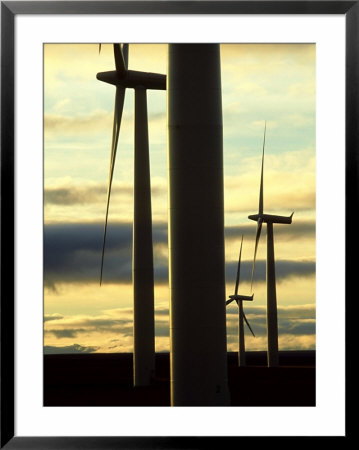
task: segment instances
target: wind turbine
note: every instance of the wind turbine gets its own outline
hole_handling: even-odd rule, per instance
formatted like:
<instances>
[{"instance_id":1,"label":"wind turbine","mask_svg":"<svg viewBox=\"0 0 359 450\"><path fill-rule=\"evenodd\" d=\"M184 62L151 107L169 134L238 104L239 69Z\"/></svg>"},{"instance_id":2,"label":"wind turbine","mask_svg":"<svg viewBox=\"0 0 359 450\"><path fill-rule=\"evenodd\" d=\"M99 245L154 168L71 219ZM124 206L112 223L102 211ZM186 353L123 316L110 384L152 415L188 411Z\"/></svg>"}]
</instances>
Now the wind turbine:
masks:
<instances>
[{"instance_id":1,"label":"wind turbine","mask_svg":"<svg viewBox=\"0 0 359 450\"><path fill-rule=\"evenodd\" d=\"M291 224L294 212L289 216L284 216L264 214L263 209L263 178L264 156L266 129L266 124L265 122L262 155L261 175L259 201L259 209L258 214L248 216L248 218L257 222L257 228L254 255L251 278L251 288L252 290L254 272L257 250L263 222L267 224L267 260L266 264L267 294L267 337L268 341L267 358L268 367L274 367L279 365L278 344L277 302L276 293L275 264L274 251L273 228L273 223L284 224Z\"/></svg>"},{"instance_id":2,"label":"wind turbine","mask_svg":"<svg viewBox=\"0 0 359 450\"><path fill-rule=\"evenodd\" d=\"M243 308L243 301L252 301L254 294L252 296L238 295L238 289L240 277L240 268L241 258L243 239L243 234L242 237L241 244L238 263L236 280L235 289L234 295L230 295L228 300L226 301L226 305L228 305L235 300L238 306L239 320L239 340L238 363L239 366L246 366L245 351L244 326L244 321L245 321L249 329L254 337L255 337L254 333L244 313Z\"/></svg>"},{"instance_id":3,"label":"wind turbine","mask_svg":"<svg viewBox=\"0 0 359 450\"><path fill-rule=\"evenodd\" d=\"M170 342L171 406L224 406L230 404L227 370L227 360L225 288L223 164L223 134L220 53L220 44L175 44L168 45L167 106L168 134L169 225Z\"/></svg>"},{"instance_id":4,"label":"wind turbine","mask_svg":"<svg viewBox=\"0 0 359 450\"><path fill-rule=\"evenodd\" d=\"M104 255L110 198L116 154L126 88L133 88L135 92L135 126L134 149L134 209L133 232L133 254L132 267L134 298L134 354L133 358L134 380L134 386L149 385L154 374L154 356L155 352L154 339L154 292L151 199L147 105L147 89L166 90L166 75L128 70L128 44L113 44L116 71L99 72L96 79L116 86L114 115L106 213L102 252L100 285L102 282Z\"/></svg>"}]
</instances>

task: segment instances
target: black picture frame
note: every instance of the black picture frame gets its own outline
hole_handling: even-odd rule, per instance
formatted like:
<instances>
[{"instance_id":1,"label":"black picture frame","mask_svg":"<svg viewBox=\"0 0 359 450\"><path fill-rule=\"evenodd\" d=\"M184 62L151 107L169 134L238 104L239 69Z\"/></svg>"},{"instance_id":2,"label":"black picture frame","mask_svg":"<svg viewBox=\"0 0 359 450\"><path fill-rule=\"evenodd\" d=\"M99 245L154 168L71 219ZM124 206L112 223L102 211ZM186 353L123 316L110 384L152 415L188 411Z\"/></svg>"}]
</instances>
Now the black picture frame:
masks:
<instances>
[{"instance_id":1,"label":"black picture frame","mask_svg":"<svg viewBox=\"0 0 359 450\"><path fill-rule=\"evenodd\" d=\"M151 449L191 449L226 446L228 448L237 446L241 437L187 437L183 436L171 437L40 437L14 436L15 413L14 396L14 246L14 75L14 26L15 16L19 14L212 14L318 14L323 15L334 14L345 15L346 25L346 160L346 196L345 201L346 215L345 236L353 236L355 232L355 220L348 220L348 215L358 203L358 197L359 101L359 1L224 1L150 1L1 1L1 217L1 398L1 436L0 447L8 449ZM345 258L347 268L354 259L356 246L350 245L346 237ZM350 277L346 269L346 299L349 292L355 292L354 285L355 277ZM349 420L346 420L346 435L338 438L350 438ZM263 437L257 437L258 445L263 445ZM287 445L289 438L282 437L283 444ZM346 411L349 411L348 398L346 394ZM346 326L346 342L348 342L348 331ZM307 439L302 436L294 439Z\"/></svg>"}]
</instances>

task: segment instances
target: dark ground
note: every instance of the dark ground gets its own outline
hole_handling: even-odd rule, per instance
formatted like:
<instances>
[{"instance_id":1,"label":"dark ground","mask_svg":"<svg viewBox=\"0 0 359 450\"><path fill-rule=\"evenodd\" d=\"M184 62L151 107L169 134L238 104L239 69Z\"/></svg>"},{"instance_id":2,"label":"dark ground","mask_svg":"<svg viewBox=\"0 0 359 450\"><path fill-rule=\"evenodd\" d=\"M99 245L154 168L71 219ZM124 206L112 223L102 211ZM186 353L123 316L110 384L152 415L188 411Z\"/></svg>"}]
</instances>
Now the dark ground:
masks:
<instances>
[{"instance_id":1,"label":"dark ground","mask_svg":"<svg viewBox=\"0 0 359 450\"><path fill-rule=\"evenodd\" d=\"M170 406L169 359L169 353L156 353L156 375L152 386L146 387L132 387L132 354L100 354L44 355L44 406ZM280 351L280 368L266 368L266 352L247 352L247 367L241 368L237 367L237 353L228 353L228 377L231 400L231 406L315 406L315 351Z\"/></svg>"}]
</instances>

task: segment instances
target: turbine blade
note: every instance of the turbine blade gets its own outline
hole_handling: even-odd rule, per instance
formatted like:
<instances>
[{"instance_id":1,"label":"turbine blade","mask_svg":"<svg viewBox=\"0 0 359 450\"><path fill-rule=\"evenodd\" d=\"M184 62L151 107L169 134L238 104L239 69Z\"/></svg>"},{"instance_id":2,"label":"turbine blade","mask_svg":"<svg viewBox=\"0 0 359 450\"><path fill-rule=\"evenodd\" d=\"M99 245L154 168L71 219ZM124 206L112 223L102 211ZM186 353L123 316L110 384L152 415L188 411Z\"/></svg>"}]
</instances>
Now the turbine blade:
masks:
<instances>
[{"instance_id":1,"label":"turbine blade","mask_svg":"<svg viewBox=\"0 0 359 450\"><path fill-rule=\"evenodd\" d=\"M227 305L234 301L233 297L232 299L230 299L226 301L226 305Z\"/></svg>"},{"instance_id":2,"label":"turbine blade","mask_svg":"<svg viewBox=\"0 0 359 450\"><path fill-rule=\"evenodd\" d=\"M242 236L241 245L240 249L238 265L237 270L236 282L235 289L235 295L239 294L238 293L238 289L240 277L240 270L241 256L242 250L243 238L243 234Z\"/></svg>"},{"instance_id":3,"label":"turbine blade","mask_svg":"<svg viewBox=\"0 0 359 450\"><path fill-rule=\"evenodd\" d=\"M258 221L257 229L255 246L254 257L252 266L251 281L251 291L252 289L253 283L254 273L256 258L257 250L260 237L261 233L262 225L262 221L260 218Z\"/></svg>"},{"instance_id":4,"label":"turbine blade","mask_svg":"<svg viewBox=\"0 0 359 450\"><path fill-rule=\"evenodd\" d=\"M243 317L245 321L253 336L254 338L255 336L255 335L245 315L243 311Z\"/></svg>"},{"instance_id":5,"label":"turbine blade","mask_svg":"<svg viewBox=\"0 0 359 450\"><path fill-rule=\"evenodd\" d=\"M129 51L129 45L128 43L126 44L122 44L122 50L125 66L126 69L128 69L128 65Z\"/></svg>"},{"instance_id":6,"label":"turbine blade","mask_svg":"<svg viewBox=\"0 0 359 450\"><path fill-rule=\"evenodd\" d=\"M126 72L126 66L123 53L120 44L113 44L114 50L114 54L116 70L117 73L120 78L123 78Z\"/></svg>"},{"instance_id":7,"label":"turbine blade","mask_svg":"<svg viewBox=\"0 0 359 450\"><path fill-rule=\"evenodd\" d=\"M264 133L263 144L262 157L261 176L260 188L259 207L259 214L263 214L263 178L264 160L264 152L265 146L266 128L266 121L265 124Z\"/></svg>"},{"instance_id":8,"label":"turbine blade","mask_svg":"<svg viewBox=\"0 0 359 450\"><path fill-rule=\"evenodd\" d=\"M101 45L102 45L100 42L99 47L99 55L101 52Z\"/></svg>"},{"instance_id":9,"label":"turbine blade","mask_svg":"<svg viewBox=\"0 0 359 450\"><path fill-rule=\"evenodd\" d=\"M110 201L112 183L115 161L117 149L118 139L122 115L125 93L125 88L121 87L116 87L116 91L114 111L113 132L112 137L111 154L109 174L108 188L107 195L107 201L105 221L103 240L102 251L101 265L100 282L100 286L102 283L103 268L105 247L107 228L109 207Z\"/></svg>"}]
</instances>

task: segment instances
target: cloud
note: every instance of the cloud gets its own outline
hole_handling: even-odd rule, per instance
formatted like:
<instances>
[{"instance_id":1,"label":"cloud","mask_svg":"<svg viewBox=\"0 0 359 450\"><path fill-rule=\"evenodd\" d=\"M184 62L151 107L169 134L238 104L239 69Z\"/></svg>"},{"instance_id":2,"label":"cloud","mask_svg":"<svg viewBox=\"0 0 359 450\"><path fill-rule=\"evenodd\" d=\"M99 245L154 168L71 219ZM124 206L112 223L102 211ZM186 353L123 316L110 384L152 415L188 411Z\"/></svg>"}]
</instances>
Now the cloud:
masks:
<instances>
[{"instance_id":1,"label":"cloud","mask_svg":"<svg viewBox=\"0 0 359 450\"><path fill-rule=\"evenodd\" d=\"M79 224L46 225L44 229L44 282L47 287L54 288L58 282L84 282L99 281L103 234L103 224ZM122 224L108 224L104 265L104 282L131 283L132 277L132 224L128 223ZM153 241L155 249L155 254L154 258L155 266L154 270L155 280L159 283L167 282L168 276L167 267L162 266L165 262L163 253L160 245L167 245L167 224L156 223L153 227ZM159 256L156 256L156 247L159 247ZM162 265L157 267L157 262Z\"/></svg>"},{"instance_id":2,"label":"cloud","mask_svg":"<svg viewBox=\"0 0 359 450\"><path fill-rule=\"evenodd\" d=\"M58 282L76 282L81 283L99 281L103 233L103 224L79 224L45 225L44 230L44 282L47 287L55 289ZM130 284L132 280L132 223L117 223L108 225L104 265L104 281L109 282ZM168 284L168 277L167 224L161 223L153 223L154 269L155 282L161 284ZM278 282L291 277L306 277L315 275L315 261L311 259L299 259L295 260L280 259L276 261L276 275ZM297 233L290 234L283 229L284 236L289 240L300 235L305 236L313 233L314 224L310 222L303 222L294 228ZM266 267L265 260L256 260L255 280L264 282ZM241 280L250 280L252 261L241 261ZM239 239L245 227L227 227L226 236L230 239ZM237 269L237 261L226 261L226 274L227 280L232 280Z\"/></svg>"},{"instance_id":3,"label":"cloud","mask_svg":"<svg viewBox=\"0 0 359 450\"><path fill-rule=\"evenodd\" d=\"M116 342L120 343L124 338L133 336L133 310L123 309L116 309L99 316L70 316L66 317L62 316L62 320L55 323L47 323L44 330L46 336L52 335L59 339L78 338L82 335L86 335L87 338L93 335L103 335L107 334L121 336L121 339L111 339L110 342L114 348L121 344L115 344ZM162 308L156 308L155 313L155 330L156 336L165 337L169 337L169 313L168 309Z\"/></svg>"},{"instance_id":4,"label":"cloud","mask_svg":"<svg viewBox=\"0 0 359 450\"><path fill-rule=\"evenodd\" d=\"M78 187L74 186L70 187L54 188L46 188L44 192L44 204L46 205L50 204L57 205L71 205L89 203L98 203L103 202L106 194L107 189L105 184L99 186Z\"/></svg>"},{"instance_id":5,"label":"cloud","mask_svg":"<svg viewBox=\"0 0 359 450\"><path fill-rule=\"evenodd\" d=\"M98 351L133 351L133 310L128 308L118 308L104 311L99 315L94 316L86 315L71 315L63 316L59 314L52 315L62 318L56 321L47 321L44 327L45 338L45 342L55 344L60 340L64 339L68 341L74 339L78 342L82 343L85 339L87 348L89 343L97 342L96 346L90 347ZM157 307L155 311L155 329L156 337L163 341L163 338L169 338L169 321L168 308ZM65 350L68 349L78 352L83 350L70 347L60 346Z\"/></svg>"},{"instance_id":6,"label":"cloud","mask_svg":"<svg viewBox=\"0 0 359 450\"><path fill-rule=\"evenodd\" d=\"M95 203L103 202L104 196L106 192L106 188L104 184L101 188L97 187L79 188L49 188L45 189L44 194L44 204L46 205L50 204L61 205L70 205L88 203Z\"/></svg>"},{"instance_id":7,"label":"cloud","mask_svg":"<svg viewBox=\"0 0 359 450\"><path fill-rule=\"evenodd\" d=\"M292 277L306 277L315 275L316 264L314 260L305 259L299 260L289 260L281 259L275 261L276 280L279 282ZM257 260L255 266L254 281L266 281L266 260ZM251 281L252 261L241 261L241 280ZM226 262L226 276L227 280L234 279L237 269L238 262Z\"/></svg>"},{"instance_id":8,"label":"cloud","mask_svg":"<svg viewBox=\"0 0 359 450\"><path fill-rule=\"evenodd\" d=\"M91 339L96 343L99 335L120 336L122 340L133 336L133 311L125 308L104 312L100 315L95 316L85 315L74 315L62 316L61 320L46 322L44 327L45 339L49 339L52 335L57 339L72 339L76 338L78 340L86 337L86 340ZM117 339L112 338L109 343L113 346Z\"/></svg>"},{"instance_id":9,"label":"cloud","mask_svg":"<svg viewBox=\"0 0 359 450\"><path fill-rule=\"evenodd\" d=\"M278 339L279 343L279 350L290 350L294 349L301 350L310 350L315 349L316 342L316 338L314 332L313 334L301 335L293 335L287 334L279 335Z\"/></svg>"},{"instance_id":10,"label":"cloud","mask_svg":"<svg viewBox=\"0 0 359 450\"><path fill-rule=\"evenodd\" d=\"M164 307L160 308L156 308L156 316L168 316L169 314L169 309L167 308L163 308Z\"/></svg>"},{"instance_id":11,"label":"cloud","mask_svg":"<svg viewBox=\"0 0 359 450\"><path fill-rule=\"evenodd\" d=\"M74 184L68 183L64 186L50 187L45 188L44 193L44 205L63 205L70 206L74 205L100 203L105 205L107 193L107 183L95 183L79 186ZM113 183L111 191L111 198L113 202L115 196L124 195L133 198L133 184L125 183ZM152 183L151 190L152 197L159 197L167 195L167 189L159 183Z\"/></svg>"},{"instance_id":12,"label":"cloud","mask_svg":"<svg viewBox=\"0 0 359 450\"><path fill-rule=\"evenodd\" d=\"M44 114L44 130L45 140L50 134L59 133L62 135L85 134L92 134L108 130L113 120L113 114L106 111L95 111L89 114L78 116L68 116L57 114Z\"/></svg>"},{"instance_id":13,"label":"cloud","mask_svg":"<svg viewBox=\"0 0 359 450\"><path fill-rule=\"evenodd\" d=\"M279 345L281 350L288 349L311 349L315 348L315 305L310 304L308 305L302 305L278 306L278 329ZM267 339L266 306L244 305L244 311L249 322L255 334L254 338L245 324L246 348L252 350L261 350L266 349L267 343ZM238 309L236 305L227 308L227 340L229 350L234 351L238 350Z\"/></svg>"},{"instance_id":14,"label":"cloud","mask_svg":"<svg viewBox=\"0 0 359 450\"><path fill-rule=\"evenodd\" d=\"M155 333L156 337L168 337L170 336L169 329L169 323L163 323L157 324L156 322L155 327Z\"/></svg>"},{"instance_id":15,"label":"cloud","mask_svg":"<svg viewBox=\"0 0 359 450\"><path fill-rule=\"evenodd\" d=\"M291 335L310 335L315 334L315 319L285 320L281 320L279 317L279 331L286 332Z\"/></svg>"},{"instance_id":16,"label":"cloud","mask_svg":"<svg viewBox=\"0 0 359 450\"><path fill-rule=\"evenodd\" d=\"M89 346L88 347L77 344L72 344L74 345L64 346L44 346L44 353L45 355L56 354L69 354L88 353L92 353L94 352L99 348L94 346L93 347Z\"/></svg>"},{"instance_id":17,"label":"cloud","mask_svg":"<svg viewBox=\"0 0 359 450\"><path fill-rule=\"evenodd\" d=\"M316 346L316 339L314 334L308 335L293 335L286 334L278 336L279 351L290 350L315 350ZM246 337L246 351L267 351L267 339L265 335L257 336L254 339L249 333ZM233 336L228 343L227 347L228 351L238 351L238 337Z\"/></svg>"},{"instance_id":18,"label":"cloud","mask_svg":"<svg viewBox=\"0 0 359 450\"><path fill-rule=\"evenodd\" d=\"M60 320L64 318L64 316L60 314L48 314L44 316L44 322L56 320Z\"/></svg>"},{"instance_id":19,"label":"cloud","mask_svg":"<svg viewBox=\"0 0 359 450\"><path fill-rule=\"evenodd\" d=\"M284 322L289 323L292 321L299 320L308 321L315 320L316 313L315 304L307 304L305 305L286 305L288 306L278 305L277 308L278 318ZM266 320L266 306L260 305L259 306L255 305L251 302L245 302L244 307L245 313L247 318L254 318L258 320ZM237 320L238 314L238 309L237 305L232 303L231 305L227 307L227 318L230 320Z\"/></svg>"},{"instance_id":20,"label":"cloud","mask_svg":"<svg viewBox=\"0 0 359 450\"><path fill-rule=\"evenodd\" d=\"M54 335L59 339L64 338L73 338L77 337L79 333L82 333L87 332L86 330L82 329L76 329L72 330L64 329L54 329L47 331L47 330L44 332L49 333L50 333Z\"/></svg>"},{"instance_id":21,"label":"cloud","mask_svg":"<svg viewBox=\"0 0 359 450\"><path fill-rule=\"evenodd\" d=\"M45 323L45 341L57 348L56 344L59 340L66 339L71 341L76 339L76 344L65 346L59 346L59 353L83 352L87 351L106 352L133 352L133 310L129 308L115 308L117 309L106 310L96 316L84 315L64 316L56 322L52 321ZM300 305L278 306L278 329L281 348L302 348L315 348L315 304ZM246 340L249 344L248 349L254 349L262 350L266 348L266 306L257 306L250 304L245 310L245 314L255 333L255 339L245 326ZM159 306L155 308L155 323L156 351L169 351L169 311L167 307ZM227 307L227 341L230 349L235 350L238 343L238 309L236 305ZM49 348L49 344L45 348Z\"/></svg>"},{"instance_id":22,"label":"cloud","mask_svg":"<svg viewBox=\"0 0 359 450\"><path fill-rule=\"evenodd\" d=\"M279 225L275 227L275 236L280 239L287 240L296 239L294 240L310 238L315 238L316 226L316 222L313 220L302 220L300 221L295 221L289 226L281 226ZM229 226L225 227L225 237L230 241L237 240L241 239L241 235L253 237L256 229L256 225L250 224L235 226Z\"/></svg>"}]
</instances>

